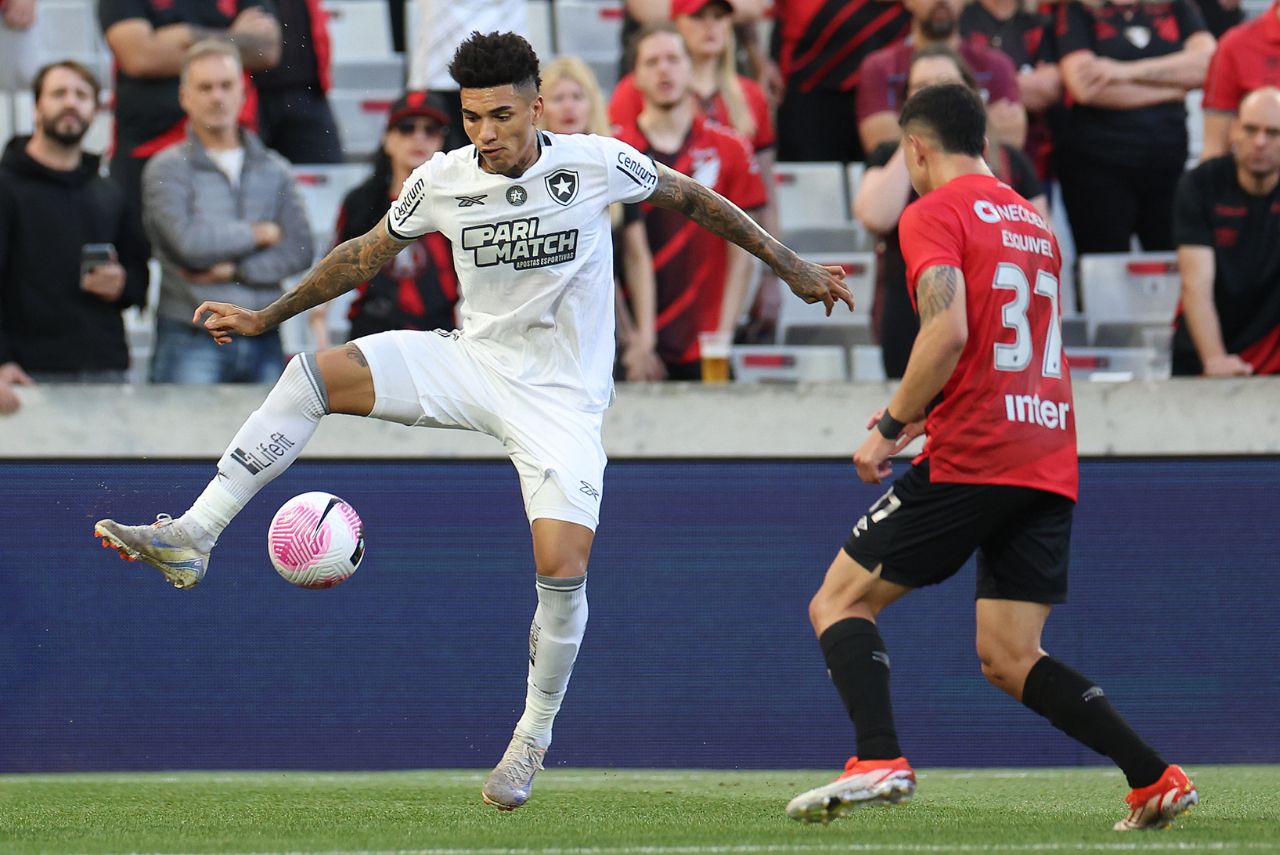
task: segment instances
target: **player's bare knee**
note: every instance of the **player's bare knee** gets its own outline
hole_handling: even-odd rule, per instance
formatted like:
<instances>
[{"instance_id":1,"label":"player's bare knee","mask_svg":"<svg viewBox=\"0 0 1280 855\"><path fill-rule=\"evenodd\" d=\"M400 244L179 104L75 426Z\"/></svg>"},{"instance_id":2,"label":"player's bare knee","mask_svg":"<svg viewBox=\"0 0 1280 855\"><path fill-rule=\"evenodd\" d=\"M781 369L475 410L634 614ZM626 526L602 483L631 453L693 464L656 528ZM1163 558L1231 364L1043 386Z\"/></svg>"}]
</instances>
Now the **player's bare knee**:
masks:
<instances>
[{"instance_id":1,"label":"player's bare knee","mask_svg":"<svg viewBox=\"0 0 1280 855\"><path fill-rule=\"evenodd\" d=\"M310 355L327 391L330 412L364 416L372 411L375 401L372 375L367 359L357 345L350 343Z\"/></svg>"}]
</instances>

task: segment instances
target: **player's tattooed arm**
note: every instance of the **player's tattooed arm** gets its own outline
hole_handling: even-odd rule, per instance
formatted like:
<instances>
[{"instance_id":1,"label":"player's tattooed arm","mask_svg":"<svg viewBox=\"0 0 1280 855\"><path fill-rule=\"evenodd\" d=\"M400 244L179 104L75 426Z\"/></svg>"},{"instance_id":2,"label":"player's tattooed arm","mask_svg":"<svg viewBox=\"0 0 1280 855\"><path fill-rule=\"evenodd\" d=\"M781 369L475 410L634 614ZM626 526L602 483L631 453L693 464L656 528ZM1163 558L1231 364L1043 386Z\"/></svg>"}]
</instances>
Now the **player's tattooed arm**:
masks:
<instances>
[{"instance_id":1,"label":"player's tattooed arm","mask_svg":"<svg viewBox=\"0 0 1280 855\"><path fill-rule=\"evenodd\" d=\"M678 211L713 233L740 246L764 262L789 285L794 293L806 302L823 302L829 313L838 299L853 309L852 295L844 285L840 269L821 266L807 262L773 237L737 206L713 190L690 178L658 163L658 180L654 191L647 201L653 205Z\"/></svg>"},{"instance_id":2,"label":"player's tattooed arm","mask_svg":"<svg viewBox=\"0 0 1280 855\"><path fill-rule=\"evenodd\" d=\"M410 242L397 239L389 233L384 222L380 220L370 231L338 245L313 267L300 283L261 312L262 318L268 329L273 328L287 319L328 301L367 281Z\"/></svg>"},{"instance_id":3,"label":"player's tattooed arm","mask_svg":"<svg viewBox=\"0 0 1280 855\"><path fill-rule=\"evenodd\" d=\"M275 328L285 320L323 303L369 280L387 262L412 241L399 240L389 233L383 220L368 232L338 245L310 270L300 283L269 306L259 312L226 303L207 301L197 308L193 317L193 324L203 324L207 332L220 344L229 343L233 335L256 336Z\"/></svg>"},{"instance_id":4,"label":"player's tattooed arm","mask_svg":"<svg viewBox=\"0 0 1280 855\"><path fill-rule=\"evenodd\" d=\"M968 324L963 271L954 266L941 264L928 267L920 274L916 287L917 304L920 316L920 331L912 350L902 382L889 405L890 412L899 420L914 421L923 417L926 408L942 390L955 368L968 341Z\"/></svg>"}]
</instances>

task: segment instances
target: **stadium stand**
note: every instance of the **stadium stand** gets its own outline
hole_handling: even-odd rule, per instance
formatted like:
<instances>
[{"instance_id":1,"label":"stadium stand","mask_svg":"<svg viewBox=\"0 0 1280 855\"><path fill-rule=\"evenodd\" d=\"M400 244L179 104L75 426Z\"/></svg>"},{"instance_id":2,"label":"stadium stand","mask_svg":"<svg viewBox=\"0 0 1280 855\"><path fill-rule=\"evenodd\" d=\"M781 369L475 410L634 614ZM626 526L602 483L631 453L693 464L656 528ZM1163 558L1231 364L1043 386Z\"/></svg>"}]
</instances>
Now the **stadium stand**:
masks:
<instances>
[{"instance_id":1,"label":"stadium stand","mask_svg":"<svg viewBox=\"0 0 1280 855\"><path fill-rule=\"evenodd\" d=\"M402 87L405 73L404 58L393 51L390 20L383 7L368 0L329 0L321 5L327 15L332 49L332 65L334 90L397 90Z\"/></svg>"},{"instance_id":2,"label":"stadium stand","mask_svg":"<svg viewBox=\"0 0 1280 855\"><path fill-rule=\"evenodd\" d=\"M89 0L41 0L38 13L42 22L39 31L39 47L43 63L55 59L72 59L89 67L105 87L109 87L111 79L111 58L99 27L94 3Z\"/></svg>"},{"instance_id":3,"label":"stadium stand","mask_svg":"<svg viewBox=\"0 0 1280 855\"><path fill-rule=\"evenodd\" d=\"M333 245L337 215L344 195L369 175L370 167L365 164L344 164L330 165L296 165L293 171L295 183L301 196L315 240L318 256L322 256Z\"/></svg>"},{"instance_id":4,"label":"stadium stand","mask_svg":"<svg viewBox=\"0 0 1280 855\"><path fill-rule=\"evenodd\" d=\"M874 254L865 252L846 252L842 253L808 253L805 258L815 263L842 267L845 271L846 283L852 292L857 310L851 313L843 305L837 305L829 317L821 303L807 304L793 298L784 298L780 303L777 330L778 342L782 344L834 344L846 347L869 344L872 340L869 309L873 299L876 266Z\"/></svg>"},{"instance_id":5,"label":"stadium stand","mask_svg":"<svg viewBox=\"0 0 1280 855\"><path fill-rule=\"evenodd\" d=\"M387 113L391 105L401 92L395 88L382 90L352 89L332 89L329 94L329 99L342 140L343 149L348 159L355 161L366 161L378 148Z\"/></svg>"},{"instance_id":6,"label":"stadium stand","mask_svg":"<svg viewBox=\"0 0 1280 855\"><path fill-rule=\"evenodd\" d=\"M1080 276L1089 343L1096 347L1144 347L1149 340L1144 331L1167 331L1172 323L1181 290L1176 254L1168 252L1087 254L1080 257Z\"/></svg>"},{"instance_id":7,"label":"stadium stand","mask_svg":"<svg viewBox=\"0 0 1280 855\"><path fill-rule=\"evenodd\" d=\"M843 163L777 163L774 168L779 220L783 238L793 248L803 253L864 251L871 248L871 241L865 229L850 217L849 182L861 180L861 164L851 164L848 173Z\"/></svg>"},{"instance_id":8,"label":"stadium stand","mask_svg":"<svg viewBox=\"0 0 1280 855\"><path fill-rule=\"evenodd\" d=\"M6 141L14 134L13 119L13 100L8 92L0 91L0 141Z\"/></svg>"},{"instance_id":9,"label":"stadium stand","mask_svg":"<svg viewBox=\"0 0 1280 855\"><path fill-rule=\"evenodd\" d=\"M555 53L578 56L590 66L604 89L611 89L618 80L618 61L624 12L623 4L617 0L557 0L552 10Z\"/></svg>"}]
</instances>

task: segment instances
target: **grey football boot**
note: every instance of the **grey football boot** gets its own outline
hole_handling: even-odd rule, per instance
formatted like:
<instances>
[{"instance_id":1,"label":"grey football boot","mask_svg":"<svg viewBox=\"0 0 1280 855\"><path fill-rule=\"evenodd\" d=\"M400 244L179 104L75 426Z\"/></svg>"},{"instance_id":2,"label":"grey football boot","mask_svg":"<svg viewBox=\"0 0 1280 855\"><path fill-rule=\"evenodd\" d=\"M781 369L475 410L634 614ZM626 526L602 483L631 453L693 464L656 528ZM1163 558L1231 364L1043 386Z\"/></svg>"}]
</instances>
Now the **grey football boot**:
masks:
<instances>
[{"instance_id":1,"label":"grey football boot","mask_svg":"<svg viewBox=\"0 0 1280 855\"><path fill-rule=\"evenodd\" d=\"M103 546L114 549L126 560L143 562L161 571L169 582L179 589L189 589L198 584L207 572L209 553L198 547L191 536L167 514L160 514L152 525L130 526L121 524L109 519L101 520L95 524L95 535L101 537Z\"/></svg>"},{"instance_id":2,"label":"grey football boot","mask_svg":"<svg viewBox=\"0 0 1280 855\"><path fill-rule=\"evenodd\" d=\"M517 733L511 740L502 758L484 782L482 793L484 802L502 811L511 811L523 805L530 798L534 775L544 768L543 762L547 749L539 746Z\"/></svg>"}]
</instances>

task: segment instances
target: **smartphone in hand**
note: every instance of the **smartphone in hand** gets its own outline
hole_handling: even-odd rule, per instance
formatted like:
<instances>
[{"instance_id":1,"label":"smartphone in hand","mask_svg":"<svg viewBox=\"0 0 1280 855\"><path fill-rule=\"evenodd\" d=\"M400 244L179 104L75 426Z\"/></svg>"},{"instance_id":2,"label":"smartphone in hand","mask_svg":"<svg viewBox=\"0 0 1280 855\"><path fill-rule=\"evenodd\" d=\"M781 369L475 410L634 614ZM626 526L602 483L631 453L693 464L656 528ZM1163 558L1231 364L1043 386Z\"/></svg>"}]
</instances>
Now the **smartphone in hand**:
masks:
<instances>
[{"instance_id":1,"label":"smartphone in hand","mask_svg":"<svg viewBox=\"0 0 1280 855\"><path fill-rule=\"evenodd\" d=\"M110 243L90 243L82 246L81 265L82 278L98 266L117 261L117 254L114 245Z\"/></svg>"}]
</instances>

